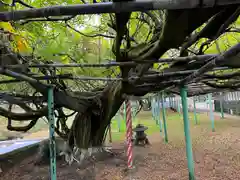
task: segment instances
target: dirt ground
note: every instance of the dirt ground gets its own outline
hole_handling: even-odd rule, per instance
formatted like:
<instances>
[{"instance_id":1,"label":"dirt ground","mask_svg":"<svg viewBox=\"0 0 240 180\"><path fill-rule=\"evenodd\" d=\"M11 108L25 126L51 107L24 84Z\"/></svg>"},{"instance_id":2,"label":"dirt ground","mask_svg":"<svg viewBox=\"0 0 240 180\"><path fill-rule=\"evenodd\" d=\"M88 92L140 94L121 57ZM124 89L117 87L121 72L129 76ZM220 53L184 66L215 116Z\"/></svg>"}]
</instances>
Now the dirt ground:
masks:
<instances>
[{"instance_id":1,"label":"dirt ground","mask_svg":"<svg viewBox=\"0 0 240 180\"><path fill-rule=\"evenodd\" d=\"M135 168L130 172L126 170L126 147L124 143L116 142L112 144L113 151L115 155L106 154L102 154L94 160L92 159L88 160L81 166L74 164L70 166L66 165L64 161L57 161L57 180L146 180L188 180L188 174L183 125L181 118L174 119L168 118L168 129L169 143L164 142L163 134L155 133L149 137L151 145L146 147L134 147L134 164ZM195 167L196 180L235 180L240 179L240 135L239 130L240 126L240 122L238 118L220 120L219 116L215 118L216 132L211 132L211 125L208 117L202 114L200 118L200 125L194 125L192 117L190 118L191 124L191 130ZM49 165L38 166L34 165L37 156L32 156L18 164L7 172L0 172L0 180L49 180ZM47 129L23 135L25 139L48 137L48 133ZM0 167L5 165L0 162Z\"/></svg>"},{"instance_id":2,"label":"dirt ground","mask_svg":"<svg viewBox=\"0 0 240 180\"><path fill-rule=\"evenodd\" d=\"M169 144L164 143L163 138L157 133L149 137L152 146L144 147L134 147L134 161L135 169L131 172L126 171L126 155L125 151L126 147L123 143L116 143L112 144L113 152L115 152L115 156L106 155L102 155L96 160L86 161L85 165L81 167L75 164L71 166L63 164L65 162L58 162L57 167L57 179L60 180L141 180L188 180L188 173L185 146L184 143L184 135L176 143L176 138L171 142L171 133L169 136ZM219 127L218 131L214 133L203 127L197 127L192 129L192 133L197 134L196 139L193 135L193 148L195 164L195 174L197 180L235 180L240 179L240 155L239 151L240 147L240 137L239 130L240 124L236 121L229 122L229 127L224 129ZM18 164L7 173L0 173L0 180L49 180L49 166L34 166L34 161L35 157L31 157Z\"/></svg>"}]
</instances>

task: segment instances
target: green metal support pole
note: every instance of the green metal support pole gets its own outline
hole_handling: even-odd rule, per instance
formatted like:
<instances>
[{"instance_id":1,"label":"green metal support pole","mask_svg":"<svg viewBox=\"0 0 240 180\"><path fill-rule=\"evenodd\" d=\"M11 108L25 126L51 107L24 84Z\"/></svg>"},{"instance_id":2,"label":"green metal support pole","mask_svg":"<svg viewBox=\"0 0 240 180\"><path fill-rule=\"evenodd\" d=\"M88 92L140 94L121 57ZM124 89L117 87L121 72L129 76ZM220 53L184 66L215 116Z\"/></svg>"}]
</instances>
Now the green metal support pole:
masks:
<instances>
[{"instance_id":1,"label":"green metal support pole","mask_svg":"<svg viewBox=\"0 0 240 180\"><path fill-rule=\"evenodd\" d=\"M154 108L153 97L151 100L151 109L152 115L153 121L155 117L154 116Z\"/></svg>"},{"instance_id":2,"label":"green metal support pole","mask_svg":"<svg viewBox=\"0 0 240 180\"><path fill-rule=\"evenodd\" d=\"M154 102L155 108L155 117L156 125L159 125L159 119L160 115L159 110L160 109L158 97L155 98L155 104Z\"/></svg>"},{"instance_id":3,"label":"green metal support pole","mask_svg":"<svg viewBox=\"0 0 240 180\"><path fill-rule=\"evenodd\" d=\"M178 101L176 96L175 98L175 107L178 112Z\"/></svg>"},{"instance_id":4,"label":"green metal support pole","mask_svg":"<svg viewBox=\"0 0 240 180\"><path fill-rule=\"evenodd\" d=\"M193 97L193 101L194 111L194 120L196 126L198 123L197 118L196 105L196 101L195 97Z\"/></svg>"},{"instance_id":5,"label":"green metal support pole","mask_svg":"<svg viewBox=\"0 0 240 180\"><path fill-rule=\"evenodd\" d=\"M176 110L176 100L174 96L173 101L174 107Z\"/></svg>"},{"instance_id":6,"label":"green metal support pole","mask_svg":"<svg viewBox=\"0 0 240 180\"><path fill-rule=\"evenodd\" d=\"M220 106L221 114L221 118L224 119L224 115L223 106L223 93L221 93Z\"/></svg>"},{"instance_id":7,"label":"green metal support pole","mask_svg":"<svg viewBox=\"0 0 240 180\"><path fill-rule=\"evenodd\" d=\"M152 98L152 114L154 122L156 118L155 109L155 100L153 96Z\"/></svg>"},{"instance_id":8,"label":"green metal support pole","mask_svg":"<svg viewBox=\"0 0 240 180\"><path fill-rule=\"evenodd\" d=\"M157 118L155 117L157 117L156 112L156 106L155 97L153 100L153 112L154 116L154 120L155 122Z\"/></svg>"},{"instance_id":9,"label":"green metal support pole","mask_svg":"<svg viewBox=\"0 0 240 180\"><path fill-rule=\"evenodd\" d=\"M180 114L181 113L180 104L180 100L177 100L177 105L178 113Z\"/></svg>"},{"instance_id":10,"label":"green metal support pole","mask_svg":"<svg viewBox=\"0 0 240 180\"><path fill-rule=\"evenodd\" d=\"M135 120L135 112L132 101L130 101L131 105L131 110L132 122L136 121Z\"/></svg>"},{"instance_id":11,"label":"green metal support pole","mask_svg":"<svg viewBox=\"0 0 240 180\"><path fill-rule=\"evenodd\" d=\"M118 131L121 132L121 119L120 112L118 112L116 116L117 117Z\"/></svg>"},{"instance_id":12,"label":"green metal support pole","mask_svg":"<svg viewBox=\"0 0 240 180\"><path fill-rule=\"evenodd\" d=\"M209 104L210 116L211 124L212 132L215 132L214 117L214 116L213 112L214 114L213 109L212 98L212 94L208 94L208 100Z\"/></svg>"},{"instance_id":13,"label":"green metal support pole","mask_svg":"<svg viewBox=\"0 0 240 180\"><path fill-rule=\"evenodd\" d=\"M158 104L158 122L160 130L161 133L163 128L162 126L162 122L160 116L160 93L158 96L158 102L157 100Z\"/></svg>"},{"instance_id":14,"label":"green metal support pole","mask_svg":"<svg viewBox=\"0 0 240 180\"><path fill-rule=\"evenodd\" d=\"M123 111L124 121L125 123L123 124L126 124L126 102L124 101L123 107L124 105Z\"/></svg>"},{"instance_id":15,"label":"green metal support pole","mask_svg":"<svg viewBox=\"0 0 240 180\"><path fill-rule=\"evenodd\" d=\"M54 136L55 130L55 125L54 108L54 100L53 87L49 87L48 90L48 112L49 130L49 134L50 138L49 142L50 156L50 164L51 180L56 180L56 149L55 134Z\"/></svg>"},{"instance_id":16,"label":"green metal support pole","mask_svg":"<svg viewBox=\"0 0 240 180\"><path fill-rule=\"evenodd\" d=\"M195 180L194 169L194 163L193 158L192 145L190 132L190 128L188 114L187 96L187 91L186 87L182 87L180 91L182 103L183 112L184 130L185 134L186 148L187 160L188 164L189 176L189 180Z\"/></svg>"},{"instance_id":17,"label":"green metal support pole","mask_svg":"<svg viewBox=\"0 0 240 180\"><path fill-rule=\"evenodd\" d=\"M167 127L166 118L166 114L164 105L164 101L165 97L164 96L164 92L161 93L162 98L161 96L162 108L162 113L163 121L164 131L165 143L168 143L168 138Z\"/></svg>"},{"instance_id":18,"label":"green metal support pole","mask_svg":"<svg viewBox=\"0 0 240 180\"><path fill-rule=\"evenodd\" d=\"M172 105L174 109L175 107L175 100L173 96L172 101Z\"/></svg>"}]
</instances>

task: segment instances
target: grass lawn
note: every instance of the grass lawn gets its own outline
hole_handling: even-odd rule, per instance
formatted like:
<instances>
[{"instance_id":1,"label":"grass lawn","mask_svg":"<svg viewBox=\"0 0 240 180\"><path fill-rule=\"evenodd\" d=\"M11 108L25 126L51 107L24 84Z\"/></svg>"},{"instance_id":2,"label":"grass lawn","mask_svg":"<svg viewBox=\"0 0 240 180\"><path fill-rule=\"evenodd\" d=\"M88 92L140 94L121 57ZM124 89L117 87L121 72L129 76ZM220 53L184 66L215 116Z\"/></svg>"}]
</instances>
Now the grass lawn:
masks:
<instances>
[{"instance_id":1,"label":"grass lawn","mask_svg":"<svg viewBox=\"0 0 240 180\"><path fill-rule=\"evenodd\" d=\"M167 110L166 113L167 128L168 134L169 142L173 141L177 145L180 141L181 145L184 140L184 136L183 121L182 114L177 113ZM160 126L155 123L157 122L152 119L151 111L141 111L137 116L133 118L132 122L134 127L139 123L140 123L148 127L148 129L146 132L148 136L159 133L159 138L164 138L164 134L162 131L160 134ZM209 117L205 114L197 114L197 118L200 125L195 125L194 120L194 116L192 112L189 112L189 118L191 127L190 128L192 133L191 134L193 141L199 141L198 137L204 130L207 134L211 132L211 123ZM118 141L125 141L126 127L125 122L122 117L116 116L112 121L111 128L112 134L112 138L113 142ZM7 122L6 118L0 121L0 129L1 127L0 136L0 140L4 140L9 136L14 136L18 137L25 136L26 134L12 131L13 132L6 130ZM215 117L215 124L217 132L222 129L229 127L230 124L235 124L235 126L238 126L238 120L233 120L225 119L223 120L218 117ZM48 126L44 120L40 120L27 134L44 130L48 130ZM14 124L16 126L21 126L26 124L26 122L22 123L18 123ZM160 114L160 118L162 122L162 114ZM118 117L120 125L118 128ZM118 131L120 126L120 132ZM108 138L110 136L107 136L107 140Z\"/></svg>"},{"instance_id":2,"label":"grass lawn","mask_svg":"<svg viewBox=\"0 0 240 180\"><path fill-rule=\"evenodd\" d=\"M138 123L143 124L143 125L148 127L148 130L145 132L149 135L155 134L155 133L159 132L159 135L163 135L163 131L161 134L160 131L160 125L155 122L157 121L153 120L153 119L150 111L144 111L140 113L135 117L132 119L133 129ZM113 118L111 126L112 133L112 137L113 141L124 140L125 138L126 126L125 121L122 117L118 116L114 118ZM167 111L166 114L167 125L168 129L174 127L174 128L183 129L182 124L182 115L181 115L178 113L174 113L170 111ZM193 113L189 113L189 119L193 119ZM162 126L163 125L162 116L162 114L160 114L160 118L162 122ZM198 113L197 117L199 120L200 115ZM120 133L119 131L120 128Z\"/></svg>"},{"instance_id":3,"label":"grass lawn","mask_svg":"<svg viewBox=\"0 0 240 180\"><path fill-rule=\"evenodd\" d=\"M169 109L166 113L167 130L168 134L168 138L170 142L174 140L175 145L182 144L184 140L184 127L182 114L171 112ZM199 134L205 133L207 135L211 133L211 122L209 117L207 114L199 113L197 115L198 125L195 125L194 116L193 112L189 112L189 117L191 134L193 142L194 143L195 141L199 141ZM165 138L164 137L164 132L160 132L160 126L155 123L157 122L153 119L150 111L144 111L140 113L133 119L133 127L134 127L139 123L140 123L148 127L148 130L146 131L147 135L151 135L159 133L159 137ZM118 124L118 120L119 116L112 120L111 128L112 134L112 140L115 141L124 141L125 137L126 127L124 119L122 118L119 119L120 123L120 133L119 131ZM218 118L220 117L215 117L215 127L216 131L223 130L226 128L231 127L235 124L235 125L239 123L235 120L223 119ZM162 113L160 116L162 122ZM204 141L204 138L200 138L203 139Z\"/></svg>"}]
</instances>

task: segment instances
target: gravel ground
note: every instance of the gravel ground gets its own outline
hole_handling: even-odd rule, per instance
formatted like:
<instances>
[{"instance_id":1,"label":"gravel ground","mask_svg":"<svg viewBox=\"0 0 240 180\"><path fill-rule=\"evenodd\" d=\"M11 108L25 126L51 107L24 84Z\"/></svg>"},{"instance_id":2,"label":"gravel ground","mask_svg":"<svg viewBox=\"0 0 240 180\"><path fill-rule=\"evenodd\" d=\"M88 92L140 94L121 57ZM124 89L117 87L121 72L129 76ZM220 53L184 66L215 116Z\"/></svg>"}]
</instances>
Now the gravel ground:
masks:
<instances>
[{"instance_id":1,"label":"gravel ground","mask_svg":"<svg viewBox=\"0 0 240 180\"><path fill-rule=\"evenodd\" d=\"M158 133L149 137L151 145L147 147L135 147L134 151L135 169L129 172L126 169L125 145L121 143L113 143L113 152L115 152L115 156L108 154L102 154L94 160L87 160L83 166L81 167L75 164L71 166L65 165L63 161L59 161L57 165L57 180L130 180L137 180L188 180L188 174L186 156L183 139L177 143L171 141L167 144L162 141ZM240 179L240 154L238 150L240 147L240 135L238 132L239 127L232 127L225 130L214 133L202 129L198 139L194 139L193 146L195 165L196 180L235 180ZM0 180L38 180L49 179L49 166L34 166L34 161L35 157L30 157L19 164L7 172L0 173Z\"/></svg>"}]
</instances>

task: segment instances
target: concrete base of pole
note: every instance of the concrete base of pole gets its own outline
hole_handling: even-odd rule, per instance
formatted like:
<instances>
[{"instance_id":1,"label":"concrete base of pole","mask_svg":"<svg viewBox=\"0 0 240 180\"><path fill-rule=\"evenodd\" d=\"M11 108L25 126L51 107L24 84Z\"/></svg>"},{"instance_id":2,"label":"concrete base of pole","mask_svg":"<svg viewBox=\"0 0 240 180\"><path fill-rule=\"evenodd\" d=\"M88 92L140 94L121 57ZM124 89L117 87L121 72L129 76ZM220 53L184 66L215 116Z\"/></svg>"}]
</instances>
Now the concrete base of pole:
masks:
<instances>
[{"instance_id":1,"label":"concrete base of pole","mask_svg":"<svg viewBox=\"0 0 240 180\"><path fill-rule=\"evenodd\" d=\"M136 166L131 166L133 167L129 168L128 167L124 169L124 171L126 174L127 175L131 175L136 172L137 172L137 170Z\"/></svg>"}]
</instances>

